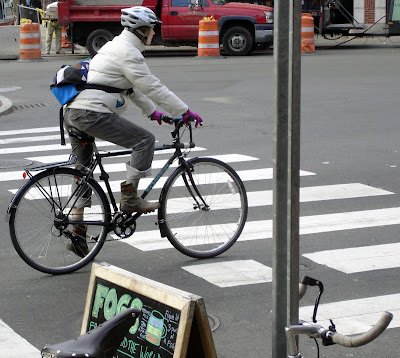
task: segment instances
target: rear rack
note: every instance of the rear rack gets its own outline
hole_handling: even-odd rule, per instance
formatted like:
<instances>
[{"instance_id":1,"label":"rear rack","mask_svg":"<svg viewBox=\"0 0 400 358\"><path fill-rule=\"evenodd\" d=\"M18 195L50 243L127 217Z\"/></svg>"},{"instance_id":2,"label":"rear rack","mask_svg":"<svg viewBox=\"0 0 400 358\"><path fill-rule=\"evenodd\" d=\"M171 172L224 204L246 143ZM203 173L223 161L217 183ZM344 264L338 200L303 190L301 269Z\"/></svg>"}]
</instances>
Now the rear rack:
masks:
<instances>
[{"instance_id":1,"label":"rear rack","mask_svg":"<svg viewBox=\"0 0 400 358\"><path fill-rule=\"evenodd\" d=\"M70 154L68 161L62 162L52 163L35 167L31 168L27 168L23 169L27 172L34 171L39 171L48 169L56 167L69 166L75 164L77 160L77 156L74 154Z\"/></svg>"}]
</instances>

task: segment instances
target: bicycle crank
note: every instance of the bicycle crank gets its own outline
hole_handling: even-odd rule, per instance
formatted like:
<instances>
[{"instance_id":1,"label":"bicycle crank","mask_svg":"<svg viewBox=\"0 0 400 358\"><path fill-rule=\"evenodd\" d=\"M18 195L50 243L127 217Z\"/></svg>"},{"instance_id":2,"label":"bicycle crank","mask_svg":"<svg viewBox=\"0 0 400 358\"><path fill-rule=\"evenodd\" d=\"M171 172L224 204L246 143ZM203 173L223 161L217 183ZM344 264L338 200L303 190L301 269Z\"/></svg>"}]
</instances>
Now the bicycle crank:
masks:
<instances>
[{"instance_id":1,"label":"bicycle crank","mask_svg":"<svg viewBox=\"0 0 400 358\"><path fill-rule=\"evenodd\" d=\"M112 222L113 226L113 230L116 235L120 238L122 239L130 237L135 232L136 228L136 223L134 222L129 225L124 224L129 216L129 215L125 214L121 212L118 212L114 217Z\"/></svg>"}]
</instances>

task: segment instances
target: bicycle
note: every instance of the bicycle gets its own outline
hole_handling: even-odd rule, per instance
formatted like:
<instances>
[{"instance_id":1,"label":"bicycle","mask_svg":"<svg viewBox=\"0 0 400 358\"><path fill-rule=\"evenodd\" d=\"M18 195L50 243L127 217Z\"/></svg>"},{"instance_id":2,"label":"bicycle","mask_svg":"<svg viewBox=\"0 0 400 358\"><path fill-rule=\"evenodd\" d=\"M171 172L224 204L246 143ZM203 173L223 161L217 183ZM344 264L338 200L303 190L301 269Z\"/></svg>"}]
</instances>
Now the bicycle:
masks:
<instances>
[{"instance_id":1,"label":"bicycle","mask_svg":"<svg viewBox=\"0 0 400 358\"><path fill-rule=\"evenodd\" d=\"M102 163L102 159L130 154L132 150L118 150L99 153L93 138L75 128L71 128L69 134L80 139L82 144L94 143L93 159L88 167L76 169L68 167L76 163L76 157L72 154L67 162L50 164L28 169L23 174L30 178L14 196L8 207L9 230L13 245L21 258L34 269L51 274L63 274L78 270L93 260L102 247L109 233L113 232L121 239L129 237L135 232L137 220L143 213L125 214L119 210L109 181L109 177ZM214 158L200 157L185 159L189 151L196 146L193 140L191 122L187 127L181 118L175 119L165 115L161 120L175 127L171 132L173 144L165 144L155 148L156 151L173 150L173 154L144 191L141 198L145 198L173 162L177 161L178 166L166 180L159 198L160 206L156 223L159 227L161 237L166 237L175 248L185 255L196 258L210 258L221 254L227 250L236 242L242 231L246 221L248 209L246 190L238 174L227 164ZM79 256L78 247L81 239L86 239L88 254ZM85 229L85 238L73 233L73 226ZM96 167L100 172L99 178L103 183L103 187L93 178ZM189 137L189 143L180 141L187 130ZM80 216L76 214L79 210L84 213ZM35 176L30 173L40 171ZM109 200L103 188L107 191Z\"/></svg>"},{"instance_id":2,"label":"bicycle","mask_svg":"<svg viewBox=\"0 0 400 358\"><path fill-rule=\"evenodd\" d=\"M111 358L115 355L124 336L140 316L140 311L135 308L130 308L118 314L109 320L93 330L72 340L56 344L46 345L41 352L42 358L66 358L71 357L72 352L78 357L105 358ZM316 324L316 315L321 295L323 291L323 286L321 282L312 278L306 276L300 281L299 288L299 294L300 298L305 294L308 286L319 286L320 290L314 308L313 323L302 321L297 325L291 325L287 327L285 331L288 345L288 353L287 358L301 358L303 357L298 350L296 340L296 335L305 334L315 339L320 337L324 345L338 344L347 347L356 347L367 344L376 338L386 329L393 317L391 313L385 312L375 326L365 333L354 336L348 336L337 333L332 321L331 326L327 329L320 325ZM319 347L316 354L319 358Z\"/></svg>"},{"instance_id":3,"label":"bicycle","mask_svg":"<svg viewBox=\"0 0 400 358\"><path fill-rule=\"evenodd\" d=\"M298 349L296 338L299 335L307 335L315 340L317 347L317 357L319 358L320 354L319 350L319 346L316 338L320 338L324 346L338 344L345 347L357 347L368 344L379 336L387 328L393 317L393 314L389 312L384 312L376 324L366 332L358 335L350 336L344 335L337 332L335 325L331 319L330 321L331 325L327 329L317 323L317 312L321 296L323 292L323 285L321 281L305 276L304 275L299 284L299 298L301 299L305 294L307 290L307 286L319 286L319 292L316 301L315 300L312 322L301 321L296 325L290 325L285 328L285 331L288 344L288 354L287 358L303 358Z\"/></svg>"}]
</instances>

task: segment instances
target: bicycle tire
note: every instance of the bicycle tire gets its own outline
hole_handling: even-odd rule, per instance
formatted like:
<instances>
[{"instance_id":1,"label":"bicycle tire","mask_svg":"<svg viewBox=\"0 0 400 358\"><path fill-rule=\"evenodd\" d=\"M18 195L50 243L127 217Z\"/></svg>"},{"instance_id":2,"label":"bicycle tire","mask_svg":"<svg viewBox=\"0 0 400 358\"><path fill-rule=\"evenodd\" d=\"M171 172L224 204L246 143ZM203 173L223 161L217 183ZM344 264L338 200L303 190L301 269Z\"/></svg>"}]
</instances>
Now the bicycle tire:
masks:
<instances>
[{"instance_id":1,"label":"bicycle tire","mask_svg":"<svg viewBox=\"0 0 400 358\"><path fill-rule=\"evenodd\" d=\"M99 184L91 178L86 181L81 181L84 174L76 169L66 168L54 168L39 173L30 179L15 195L9 207L9 229L12 242L19 256L29 265L36 270L50 274L63 274L72 272L83 267L93 260L103 245L108 232L108 226L111 219L110 206L107 198ZM76 208L84 208L84 216L79 225L86 225L86 240L88 252L86 256L81 257L76 254L76 245L71 243L80 235L85 235L82 231L72 236L73 225L71 211L72 206ZM69 244L70 249L66 249Z\"/></svg>"},{"instance_id":2,"label":"bicycle tire","mask_svg":"<svg viewBox=\"0 0 400 358\"><path fill-rule=\"evenodd\" d=\"M247 218L248 206L246 191L242 181L236 172L227 164L215 158L194 158L188 161L195 184L209 208L202 205L198 206L186 186L183 178L188 176L184 167L178 167L167 180L161 194L160 203L159 220L161 235L166 236L173 246L182 253L188 256L196 258L210 258L221 254L230 248L238 239L244 227ZM199 197L195 195L198 201Z\"/></svg>"}]
</instances>

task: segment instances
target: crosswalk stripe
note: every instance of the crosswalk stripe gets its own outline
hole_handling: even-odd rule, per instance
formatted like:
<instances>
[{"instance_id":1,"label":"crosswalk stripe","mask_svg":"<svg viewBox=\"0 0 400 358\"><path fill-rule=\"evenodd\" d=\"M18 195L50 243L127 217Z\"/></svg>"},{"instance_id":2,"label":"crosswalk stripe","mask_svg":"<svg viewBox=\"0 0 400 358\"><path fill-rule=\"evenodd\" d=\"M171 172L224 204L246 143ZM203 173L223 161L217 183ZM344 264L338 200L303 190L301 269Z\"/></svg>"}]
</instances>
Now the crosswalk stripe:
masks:
<instances>
[{"instance_id":1,"label":"crosswalk stripe","mask_svg":"<svg viewBox=\"0 0 400 358\"><path fill-rule=\"evenodd\" d=\"M346 335L363 333L370 329L378 320L384 311L389 311L395 315L388 328L393 328L400 327L400 294L391 294L387 295L358 299L335 302L324 304L320 304L317 315L318 323L325 327L329 327L330 323L329 319L332 319L336 326L338 332ZM313 312L314 306L307 306L299 308L299 318L310 322Z\"/></svg>"},{"instance_id":2,"label":"crosswalk stripe","mask_svg":"<svg viewBox=\"0 0 400 358\"><path fill-rule=\"evenodd\" d=\"M229 154L225 155L216 155L212 157L223 161L227 163L234 163L248 161L258 160L258 158L239 154ZM22 178L23 169L18 171L8 172L4 172L0 173L0 181L7 181L23 179ZM109 173L118 172L122 172L126 171L126 163L117 163L115 164L108 164L104 165L105 170ZM162 168L165 164L167 160L155 160L152 164L152 169L158 169ZM116 181L112 183L113 191L119 191L119 181L117 186L115 186ZM178 165L177 161L170 166L172 168L179 166ZM100 173L99 167L95 171L96 174ZM151 183L151 178L147 185Z\"/></svg>"},{"instance_id":3,"label":"crosswalk stripe","mask_svg":"<svg viewBox=\"0 0 400 358\"><path fill-rule=\"evenodd\" d=\"M393 193L380 189L357 183L353 183L349 184L329 185L323 186L300 188L300 202L309 202L339 199L344 199L364 197L369 197L381 195L389 195ZM273 191L254 191L252 192L247 192L248 204L249 207L269 206L273 204ZM232 203L227 200L233 195L231 194L208 195L206 199L210 202L215 202L218 197L218 207L213 209L222 210L232 208ZM182 201L176 203L176 213L184 209L185 205L193 206L188 199L186 204ZM170 213L175 212L174 207L169 207L174 211L170 211ZM236 205L240 205L238 201Z\"/></svg>"},{"instance_id":4,"label":"crosswalk stripe","mask_svg":"<svg viewBox=\"0 0 400 358\"><path fill-rule=\"evenodd\" d=\"M60 144L50 144L48 145L26 146L21 147L9 148L4 148L0 149L0 155L5 154L28 153L32 152L51 151L55 151L66 150L71 151L70 146L63 146ZM101 141L96 142L97 147L115 146L115 145L109 142Z\"/></svg>"},{"instance_id":5,"label":"crosswalk stripe","mask_svg":"<svg viewBox=\"0 0 400 358\"><path fill-rule=\"evenodd\" d=\"M60 127L58 126L54 126L56 127L51 127L33 128L17 130L12 130L0 131L0 136L12 136L24 134L43 133L56 132L60 131Z\"/></svg>"},{"instance_id":6,"label":"crosswalk stripe","mask_svg":"<svg viewBox=\"0 0 400 358\"><path fill-rule=\"evenodd\" d=\"M271 268L253 260L237 260L235 261L227 261L186 266L181 267L185 270L197 276L202 278L215 285L221 287L232 287L244 285L272 282L272 270Z\"/></svg>"},{"instance_id":7,"label":"crosswalk stripe","mask_svg":"<svg viewBox=\"0 0 400 358\"><path fill-rule=\"evenodd\" d=\"M377 245L334 250L329 250L306 254L302 255L313 261L348 274L352 273L370 271L375 270L395 268L400 266L400 243Z\"/></svg>"},{"instance_id":8,"label":"crosswalk stripe","mask_svg":"<svg viewBox=\"0 0 400 358\"><path fill-rule=\"evenodd\" d=\"M400 224L400 207L383 209L348 212L300 217L300 235L321 233L381 226ZM143 251L150 251L171 248L172 246L166 238L160 238L159 230L146 231L136 232L132 237L122 241ZM247 221L241 236L238 241L248 241L266 239L272 238L273 230L273 220ZM215 229L218 230L218 224Z\"/></svg>"},{"instance_id":9,"label":"crosswalk stripe","mask_svg":"<svg viewBox=\"0 0 400 358\"><path fill-rule=\"evenodd\" d=\"M237 173L243 181L248 181L263 180L272 179L272 169L268 168L264 168L262 169L255 169L249 170L237 171ZM154 178L144 178L139 182L139 186L138 190L145 190ZM120 192L120 185L121 181L111 181L110 185L112 192ZM158 189L162 188L168 178L162 176L153 188ZM316 175L310 172L301 171L300 175L303 176ZM209 175L207 174L209 184L214 184L218 182L216 177L214 180L210 180ZM14 194L19 190L17 189L9 189L8 191ZM100 182L100 184L104 190L106 190L104 182ZM19 173L19 178L23 177L22 176L22 171L16 173ZM66 193L68 191L64 188L60 190ZM179 183L176 185L183 185L183 183ZM37 198L32 196L32 200ZM1 180L1 173L0 174L0 182Z\"/></svg>"},{"instance_id":10,"label":"crosswalk stripe","mask_svg":"<svg viewBox=\"0 0 400 358\"><path fill-rule=\"evenodd\" d=\"M56 162L62 162L68 160L68 158L70 154L60 154L62 155L44 156L31 157L25 158L32 161L37 161L46 164L48 164ZM155 151L154 153L155 155L166 154L171 154L176 150L172 149L167 149L169 150ZM192 152L206 151L206 148L200 147L196 147L189 150ZM130 156L130 154L126 155L123 155L117 157L119 158L125 158ZM110 160L115 160L115 157L111 157ZM108 160L108 158L103 158L104 161Z\"/></svg>"},{"instance_id":11,"label":"crosswalk stripe","mask_svg":"<svg viewBox=\"0 0 400 358\"><path fill-rule=\"evenodd\" d=\"M17 143L36 142L45 141L56 140L60 140L60 135L49 135L45 136L25 137L10 138L6 139L0 139L0 144L5 145L13 144Z\"/></svg>"},{"instance_id":12,"label":"crosswalk stripe","mask_svg":"<svg viewBox=\"0 0 400 358\"><path fill-rule=\"evenodd\" d=\"M5 323L0 319L0 357L24 358L31 357L38 357L40 353L38 349L31 345L30 343L15 332Z\"/></svg>"}]
</instances>

